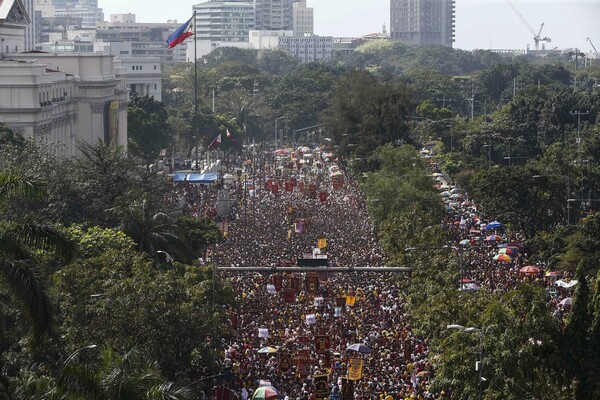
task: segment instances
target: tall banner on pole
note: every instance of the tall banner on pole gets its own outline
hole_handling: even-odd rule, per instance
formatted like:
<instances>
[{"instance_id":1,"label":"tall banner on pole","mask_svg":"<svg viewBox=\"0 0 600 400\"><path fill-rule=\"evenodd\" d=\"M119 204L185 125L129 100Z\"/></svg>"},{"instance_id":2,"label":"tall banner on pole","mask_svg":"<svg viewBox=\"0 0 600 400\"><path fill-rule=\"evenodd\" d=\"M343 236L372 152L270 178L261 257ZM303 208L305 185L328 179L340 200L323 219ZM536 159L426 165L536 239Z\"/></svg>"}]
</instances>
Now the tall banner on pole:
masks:
<instances>
[{"instance_id":1,"label":"tall banner on pole","mask_svg":"<svg viewBox=\"0 0 600 400\"><path fill-rule=\"evenodd\" d=\"M315 375L313 378L315 388L315 392L316 400L326 400L329 398L328 381L328 375Z\"/></svg>"},{"instance_id":2,"label":"tall banner on pole","mask_svg":"<svg viewBox=\"0 0 600 400\"><path fill-rule=\"evenodd\" d=\"M354 381L348 378L347 378L342 377L342 381L341 400L353 400L354 398Z\"/></svg>"},{"instance_id":3,"label":"tall banner on pole","mask_svg":"<svg viewBox=\"0 0 600 400\"><path fill-rule=\"evenodd\" d=\"M280 372L284 373L289 371L291 367L292 363L292 359L290 354L288 353L280 353L279 356L279 368Z\"/></svg>"},{"instance_id":4,"label":"tall banner on pole","mask_svg":"<svg viewBox=\"0 0 600 400\"><path fill-rule=\"evenodd\" d=\"M324 354L328 352L330 347L330 339L328 335L317 335L314 339L315 350L316 354Z\"/></svg>"},{"instance_id":5,"label":"tall banner on pole","mask_svg":"<svg viewBox=\"0 0 600 400\"><path fill-rule=\"evenodd\" d=\"M297 355L297 370L300 376L304 378L308 376L310 373L310 354L309 350L298 350Z\"/></svg>"},{"instance_id":6,"label":"tall banner on pole","mask_svg":"<svg viewBox=\"0 0 600 400\"><path fill-rule=\"evenodd\" d=\"M360 380L362 376L362 372L363 360L359 358L354 358L349 360L348 377L349 379L356 380Z\"/></svg>"}]
</instances>

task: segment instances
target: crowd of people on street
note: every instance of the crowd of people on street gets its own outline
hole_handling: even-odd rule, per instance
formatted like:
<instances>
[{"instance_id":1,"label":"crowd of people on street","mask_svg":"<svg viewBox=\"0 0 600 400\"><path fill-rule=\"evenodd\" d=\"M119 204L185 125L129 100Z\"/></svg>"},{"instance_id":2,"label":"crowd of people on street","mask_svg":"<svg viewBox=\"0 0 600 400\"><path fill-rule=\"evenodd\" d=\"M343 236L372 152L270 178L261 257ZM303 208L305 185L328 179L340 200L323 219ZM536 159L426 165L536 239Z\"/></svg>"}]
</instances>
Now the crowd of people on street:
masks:
<instances>
[{"instance_id":1,"label":"crowd of people on street","mask_svg":"<svg viewBox=\"0 0 600 400\"><path fill-rule=\"evenodd\" d=\"M210 187L179 186L172 200L195 215L209 215L221 223L224 238L211 252L213 262L222 267L271 267L273 272L227 272L222 275L229 280L240 305L231 311L232 336L218 360L222 369L229 372L224 382L231 397L246 400L261 386L274 386L286 399L297 400L316 399L317 381L326 377L328 397L340 399L347 383L342 378L359 375L350 388L354 399L444 399L450 395L430 392L429 381L435 372L430 361L427 341L413 334L406 310L406 290L388 272L302 273L285 273L285 267L295 266L299 259L325 259L329 267L384 267L387 258L376 242L374 228L358 183L346 174L343 163L322 149L303 149L299 151L283 149L268 156L255 154L227 163L230 178ZM501 223L484 220L478 215L476 204L437 171L433 171L448 212L443 224L448 233L449 246L460 253L462 268L459 290L510 290L524 280L546 287L556 318L563 318L568 309L568 296L576 283L538 263L530 265L524 237L519 233L509 233ZM493 258L501 253L510 256L500 261ZM366 345L361 351L352 350L351 345ZM218 207L218 201L227 201L227 207Z\"/></svg>"}]
</instances>

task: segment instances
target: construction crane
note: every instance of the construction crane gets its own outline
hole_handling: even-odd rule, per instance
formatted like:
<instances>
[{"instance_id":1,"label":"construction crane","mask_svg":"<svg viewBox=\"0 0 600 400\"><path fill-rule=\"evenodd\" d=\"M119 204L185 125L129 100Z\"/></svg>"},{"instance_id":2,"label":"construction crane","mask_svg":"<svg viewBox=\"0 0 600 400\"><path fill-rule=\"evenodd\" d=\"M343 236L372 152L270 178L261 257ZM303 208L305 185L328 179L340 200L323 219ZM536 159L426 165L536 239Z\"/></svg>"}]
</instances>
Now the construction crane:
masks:
<instances>
[{"instance_id":1,"label":"construction crane","mask_svg":"<svg viewBox=\"0 0 600 400\"><path fill-rule=\"evenodd\" d=\"M533 36L535 50L538 51L539 49L539 42L551 42L551 38L547 37L540 37L545 23L542 23L539 30L537 34L531 26L518 10L511 0L506 0L509 5L521 20L531 33Z\"/></svg>"},{"instance_id":2,"label":"construction crane","mask_svg":"<svg viewBox=\"0 0 600 400\"><path fill-rule=\"evenodd\" d=\"M596 48L592 42L589 37L586 37L586 39L590 44L594 50L594 51L596 54L597 56L598 54L598 52Z\"/></svg>"}]
</instances>

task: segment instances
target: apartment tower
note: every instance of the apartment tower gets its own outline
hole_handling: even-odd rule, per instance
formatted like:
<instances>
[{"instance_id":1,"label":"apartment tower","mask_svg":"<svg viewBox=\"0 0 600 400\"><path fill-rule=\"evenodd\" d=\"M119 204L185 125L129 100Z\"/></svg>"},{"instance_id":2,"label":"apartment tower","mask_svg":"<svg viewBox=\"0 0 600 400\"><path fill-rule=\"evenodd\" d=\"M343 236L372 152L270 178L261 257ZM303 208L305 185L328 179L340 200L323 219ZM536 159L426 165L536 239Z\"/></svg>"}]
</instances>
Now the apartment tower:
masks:
<instances>
[{"instance_id":1,"label":"apartment tower","mask_svg":"<svg viewBox=\"0 0 600 400\"><path fill-rule=\"evenodd\" d=\"M454 41L455 15L455 0L390 0L390 13L391 19L390 23L391 39L400 41L410 46L440 45L452 47Z\"/></svg>"}]
</instances>

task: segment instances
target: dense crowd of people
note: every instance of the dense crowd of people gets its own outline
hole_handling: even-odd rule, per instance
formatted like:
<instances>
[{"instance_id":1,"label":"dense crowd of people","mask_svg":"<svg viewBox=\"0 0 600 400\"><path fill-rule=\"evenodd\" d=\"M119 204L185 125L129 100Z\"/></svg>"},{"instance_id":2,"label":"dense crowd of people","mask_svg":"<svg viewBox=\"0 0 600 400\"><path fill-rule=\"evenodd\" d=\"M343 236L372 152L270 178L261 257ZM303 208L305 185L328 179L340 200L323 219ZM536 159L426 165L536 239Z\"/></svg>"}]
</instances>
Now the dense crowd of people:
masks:
<instances>
[{"instance_id":1,"label":"dense crowd of people","mask_svg":"<svg viewBox=\"0 0 600 400\"><path fill-rule=\"evenodd\" d=\"M229 371L226 384L229 395L247 400L260 386L273 385L286 399L316 399L316 381L326 375L328 397L339 400L344 389L342 378L356 373L356 362L362 362L361 377L353 382L353 399L448 399L445 393L431 393L428 382L435 372L429 360L427 342L413 334L406 310L405 291L389 273L363 272L331 273L283 273L281 267L295 266L298 259L327 257L328 266L377 268L385 265L386 257L376 242L373 226L358 184L345 174L343 163L337 161L332 154L315 149L292 152L282 149L279 154L257 155L228 162L229 177L210 187L180 186L174 198L190 213L215 216L224 231L224 239L213 252L214 260L222 267L278 267L273 273L241 272L226 274L239 301L239 308L231 311L234 334L219 359L222 370ZM529 264L523 236L518 233L508 234L501 224L489 225L478 216L476 204L437 172L441 195L449 210L443 223L449 234L449 245L460 252L463 271L460 290L509 290L525 279L547 288L557 318L563 318L568 309L566 300L574 284L538 263L525 272L521 269ZM494 261L501 247L511 261ZM348 348L353 344L365 344L369 350L355 351ZM217 207L217 201L227 201L228 208ZM565 286L556 288L555 283L559 277Z\"/></svg>"}]
</instances>

